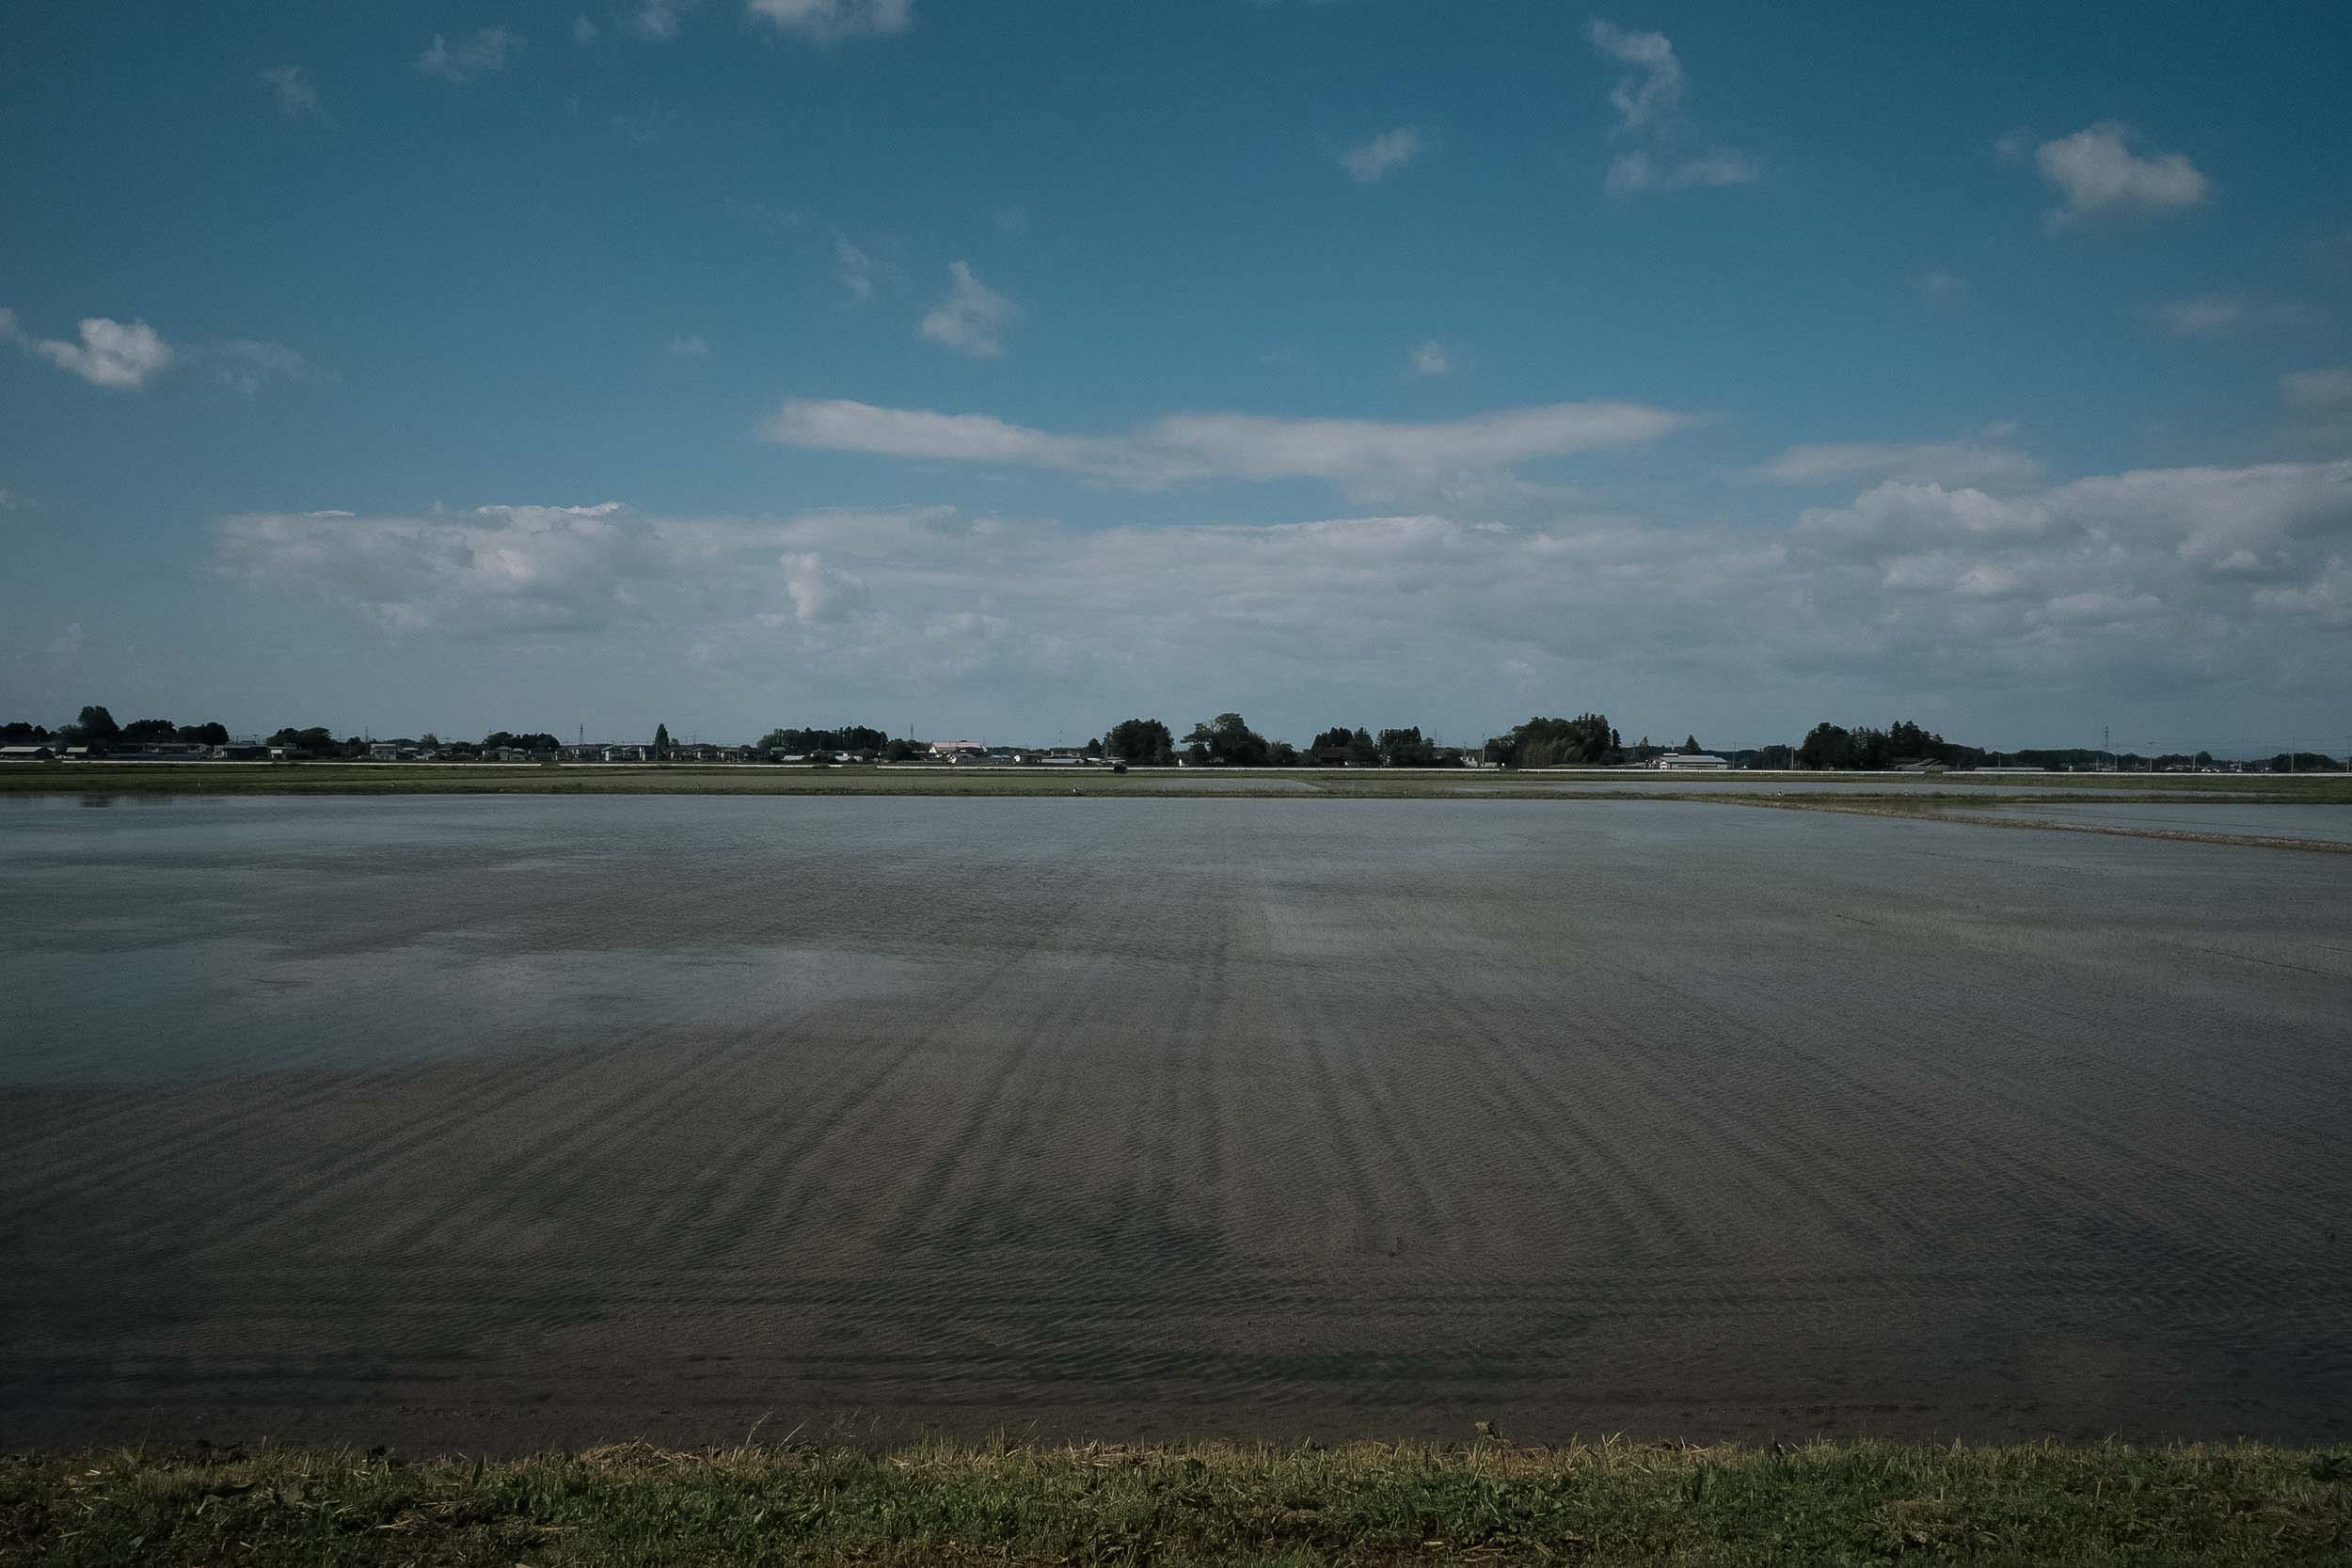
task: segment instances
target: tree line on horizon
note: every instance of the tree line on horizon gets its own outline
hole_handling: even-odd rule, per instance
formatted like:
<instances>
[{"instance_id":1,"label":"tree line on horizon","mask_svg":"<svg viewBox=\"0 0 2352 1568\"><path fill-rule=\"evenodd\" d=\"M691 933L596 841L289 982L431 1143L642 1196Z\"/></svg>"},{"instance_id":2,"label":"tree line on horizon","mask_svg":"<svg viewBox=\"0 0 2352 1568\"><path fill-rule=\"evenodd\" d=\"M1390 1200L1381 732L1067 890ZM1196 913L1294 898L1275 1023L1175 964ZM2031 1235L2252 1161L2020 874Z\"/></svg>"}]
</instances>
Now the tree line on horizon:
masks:
<instances>
[{"instance_id":1,"label":"tree line on horizon","mask_svg":"<svg viewBox=\"0 0 2352 1568\"><path fill-rule=\"evenodd\" d=\"M1197 722L1181 741L1161 719L1128 719L1085 743L1082 753L1135 766L1422 768L1484 765L1508 768L1609 767L1645 764L1669 751L1696 755L1705 751L1693 734L1678 746L1653 744L1646 736L1629 746L1602 714L1588 711L1571 719L1536 716L1475 748L1441 746L1416 726L1378 730L1337 723L1319 732L1306 747L1263 736L1236 711ZM1715 752L1738 768L1877 771L1921 762L1960 768L2004 765L2061 769L2182 770L2216 765L2210 751L2150 754L2075 748L1997 751L1948 741L1910 720L1881 727L1818 722L1796 747L1781 744ZM134 746L161 742L217 746L230 744L230 733L218 721L186 726L160 717L119 723L104 705L81 707L76 721L55 728L22 721L0 724L0 744ZM864 725L772 728L750 748L766 755L845 755L901 762L926 752L926 743ZM444 741L432 733L399 742L459 757L503 752L555 752L564 745L553 733L500 730L477 741ZM313 760L365 757L373 741L355 736L338 738L326 726L282 727L266 737L265 745ZM2346 765L2324 753L2296 750L2251 760L2254 766L2277 772L2337 770ZM646 748L657 760L668 759L675 748L664 722Z\"/></svg>"}]
</instances>

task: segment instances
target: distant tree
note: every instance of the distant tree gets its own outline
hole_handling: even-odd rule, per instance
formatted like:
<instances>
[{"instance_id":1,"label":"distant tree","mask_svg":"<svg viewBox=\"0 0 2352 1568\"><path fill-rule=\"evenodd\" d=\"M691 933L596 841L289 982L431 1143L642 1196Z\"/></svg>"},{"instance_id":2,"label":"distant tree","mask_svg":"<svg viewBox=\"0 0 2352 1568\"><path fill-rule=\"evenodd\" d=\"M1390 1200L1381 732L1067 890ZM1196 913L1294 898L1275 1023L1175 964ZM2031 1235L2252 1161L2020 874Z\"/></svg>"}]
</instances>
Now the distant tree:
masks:
<instances>
[{"instance_id":1,"label":"distant tree","mask_svg":"<svg viewBox=\"0 0 2352 1568\"><path fill-rule=\"evenodd\" d=\"M1143 766L1165 766L1174 760L1174 741L1168 727L1160 720L1130 719L1114 725L1103 738L1103 752L1112 759Z\"/></svg>"},{"instance_id":2,"label":"distant tree","mask_svg":"<svg viewBox=\"0 0 2352 1568\"><path fill-rule=\"evenodd\" d=\"M1248 728L1242 715L1236 712L1228 712L1196 725L1187 740L1193 759L1213 766L1256 767L1267 765L1270 748L1263 737Z\"/></svg>"},{"instance_id":3,"label":"distant tree","mask_svg":"<svg viewBox=\"0 0 2352 1568\"><path fill-rule=\"evenodd\" d=\"M1687 736L1680 750L1684 755L1699 755L1701 749L1695 739L1694 734Z\"/></svg>"},{"instance_id":4,"label":"distant tree","mask_svg":"<svg viewBox=\"0 0 2352 1568\"><path fill-rule=\"evenodd\" d=\"M1100 738L1090 738L1085 745L1082 754L1088 757L1100 758L1104 753L1104 744Z\"/></svg>"},{"instance_id":5,"label":"distant tree","mask_svg":"<svg viewBox=\"0 0 2352 1568\"><path fill-rule=\"evenodd\" d=\"M119 734L119 726L104 705L86 705L80 711L76 727L83 738L89 741L105 741L117 738Z\"/></svg>"},{"instance_id":6,"label":"distant tree","mask_svg":"<svg viewBox=\"0 0 2352 1568\"><path fill-rule=\"evenodd\" d=\"M178 732L178 738L185 742L216 746L227 745L230 737L225 726L217 721L210 721L198 725L182 727Z\"/></svg>"},{"instance_id":7,"label":"distant tree","mask_svg":"<svg viewBox=\"0 0 2352 1568\"><path fill-rule=\"evenodd\" d=\"M331 754L341 749L328 730L321 725L299 729L286 726L269 736L266 743L274 748L282 748L290 753L316 757Z\"/></svg>"},{"instance_id":8,"label":"distant tree","mask_svg":"<svg viewBox=\"0 0 2352 1568\"><path fill-rule=\"evenodd\" d=\"M422 747L429 749L438 750L442 744L437 735L432 732L427 732L419 737L419 744Z\"/></svg>"},{"instance_id":9,"label":"distant tree","mask_svg":"<svg viewBox=\"0 0 2352 1568\"><path fill-rule=\"evenodd\" d=\"M142 743L175 739L178 734L178 726L169 719L142 719L120 726L116 737L125 742Z\"/></svg>"},{"instance_id":10,"label":"distant tree","mask_svg":"<svg viewBox=\"0 0 2352 1568\"><path fill-rule=\"evenodd\" d=\"M1337 762L1343 754L1351 752L1356 732L1343 725L1337 725L1318 733L1311 744L1310 750L1315 761L1320 762L1328 754Z\"/></svg>"},{"instance_id":11,"label":"distant tree","mask_svg":"<svg viewBox=\"0 0 2352 1568\"><path fill-rule=\"evenodd\" d=\"M1852 734L1840 726L1823 721L1808 732L1795 754L1798 767L1810 770L1841 769L1854 768Z\"/></svg>"},{"instance_id":12,"label":"distant tree","mask_svg":"<svg viewBox=\"0 0 2352 1568\"><path fill-rule=\"evenodd\" d=\"M1267 760L1269 766L1282 768L1295 766L1299 760L1299 754L1295 746L1288 741L1277 740L1269 743Z\"/></svg>"},{"instance_id":13,"label":"distant tree","mask_svg":"<svg viewBox=\"0 0 2352 1568\"><path fill-rule=\"evenodd\" d=\"M552 751L560 749L561 743L556 736L544 732L518 733L501 730L486 735L481 744L483 750L489 751L511 749L531 752Z\"/></svg>"},{"instance_id":14,"label":"distant tree","mask_svg":"<svg viewBox=\"0 0 2352 1568\"><path fill-rule=\"evenodd\" d=\"M1604 766L1619 760L1615 733L1604 716L1588 712L1571 720L1536 717L1486 743L1486 759L1503 767L1552 767Z\"/></svg>"},{"instance_id":15,"label":"distant tree","mask_svg":"<svg viewBox=\"0 0 2352 1568\"><path fill-rule=\"evenodd\" d=\"M891 762L901 762L909 760L917 754L915 747L905 739L894 738L888 741L883 752L884 759Z\"/></svg>"},{"instance_id":16,"label":"distant tree","mask_svg":"<svg viewBox=\"0 0 2352 1568\"><path fill-rule=\"evenodd\" d=\"M52 738L52 733L44 726L27 721L18 721L0 725L0 742L16 743L43 741Z\"/></svg>"},{"instance_id":17,"label":"distant tree","mask_svg":"<svg viewBox=\"0 0 2352 1568\"><path fill-rule=\"evenodd\" d=\"M653 752L655 760L659 761L667 760L671 751L671 740L665 723L658 723L653 742Z\"/></svg>"},{"instance_id":18,"label":"distant tree","mask_svg":"<svg viewBox=\"0 0 2352 1568\"><path fill-rule=\"evenodd\" d=\"M1384 766L1394 768L1426 768L1436 763L1436 747L1423 736L1417 726L1402 729L1388 729L1380 732L1376 743L1379 759Z\"/></svg>"},{"instance_id":19,"label":"distant tree","mask_svg":"<svg viewBox=\"0 0 2352 1568\"><path fill-rule=\"evenodd\" d=\"M826 752L882 753L890 744L890 738L883 731L866 726L852 725L838 729L780 727L771 730L756 742L759 750L795 755Z\"/></svg>"}]
</instances>

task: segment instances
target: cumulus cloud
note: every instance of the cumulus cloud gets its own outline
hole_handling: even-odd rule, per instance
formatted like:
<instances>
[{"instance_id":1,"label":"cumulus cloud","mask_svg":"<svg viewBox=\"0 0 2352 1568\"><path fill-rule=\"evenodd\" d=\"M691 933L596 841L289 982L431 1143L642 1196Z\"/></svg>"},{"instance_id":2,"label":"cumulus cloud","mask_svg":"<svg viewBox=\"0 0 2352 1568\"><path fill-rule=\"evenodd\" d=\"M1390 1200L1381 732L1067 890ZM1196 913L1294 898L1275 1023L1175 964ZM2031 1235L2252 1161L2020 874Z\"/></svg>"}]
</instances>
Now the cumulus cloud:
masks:
<instances>
[{"instance_id":1,"label":"cumulus cloud","mask_svg":"<svg viewBox=\"0 0 2352 1568\"><path fill-rule=\"evenodd\" d=\"M1813 710L1836 693L1864 713L1934 692L2007 711L2047 694L2150 690L2170 702L2265 686L2330 689L2352 650L2352 462L2106 474L2007 498L1968 487L1883 481L1839 506L1776 520L1572 514L1515 527L1446 512L1341 516L1308 522L1078 528L931 508L721 517L657 516L622 506L495 506L454 515L258 514L223 519L215 536L221 565L258 589L312 596L405 637L546 640L630 667L691 647L763 684L787 657L800 677L985 702L989 693L1057 691L1199 691L1201 704L1285 690L1342 693L1423 672L1508 672L1508 702L1594 699L1615 717L1651 682L1661 695L1773 691L1787 707ZM1425 695L1454 689L1452 675L1408 689Z\"/></svg>"},{"instance_id":2,"label":"cumulus cloud","mask_svg":"<svg viewBox=\"0 0 2352 1568\"><path fill-rule=\"evenodd\" d=\"M1376 183L1391 171L1415 160L1422 150L1422 139L1417 128L1405 126L1386 132L1364 142L1339 150L1338 160L1356 182L1365 184Z\"/></svg>"},{"instance_id":3,"label":"cumulus cloud","mask_svg":"<svg viewBox=\"0 0 2352 1568\"><path fill-rule=\"evenodd\" d=\"M824 44L856 35L887 36L906 33L913 24L912 0L749 0L749 11L783 31Z\"/></svg>"},{"instance_id":4,"label":"cumulus cloud","mask_svg":"<svg viewBox=\"0 0 2352 1568\"><path fill-rule=\"evenodd\" d=\"M1130 432L1110 436L1061 436L989 417L888 408L850 401L793 400L762 427L767 439L796 446L909 458L1039 467L1139 489L1210 479L1262 481L1311 478L1346 484L1439 478L1454 470L1493 468L1519 461L1646 442L1693 422L1690 415L1625 403L1574 403L1502 410L1447 421L1400 423L1342 419L1285 419L1228 413L1174 414Z\"/></svg>"},{"instance_id":5,"label":"cumulus cloud","mask_svg":"<svg viewBox=\"0 0 2352 1568\"><path fill-rule=\"evenodd\" d=\"M1604 57L1630 68L1613 87L1608 101L1617 116L1611 140L1629 146L1612 159L1604 178L1604 191L1613 197L1649 191L1732 186L1752 182L1761 176L1756 162L1749 153L1728 147L1692 148L1695 132L1679 111L1685 85L1684 71L1669 40L1662 33L1631 31L1596 17L1587 25L1587 40Z\"/></svg>"},{"instance_id":6,"label":"cumulus cloud","mask_svg":"<svg viewBox=\"0 0 2352 1568\"><path fill-rule=\"evenodd\" d=\"M141 319L126 325L104 317L85 318L78 323L79 341L35 338L22 327L12 310L0 308L0 340L45 359L94 385L116 389L138 389L174 364L175 351Z\"/></svg>"},{"instance_id":7,"label":"cumulus cloud","mask_svg":"<svg viewBox=\"0 0 2352 1568\"><path fill-rule=\"evenodd\" d=\"M1912 483L2007 485L2032 483L2042 478L2042 466L2028 455L2010 447L1974 442L1935 443L1835 443L1803 444L1788 448L1756 471L1756 477L1781 483L1820 484L1883 475Z\"/></svg>"},{"instance_id":8,"label":"cumulus cloud","mask_svg":"<svg viewBox=\"0 0 2352 1568\"><path fill-rule=\"evenodd\" d=\"M1594 47L1605 56L1635 68L1617 81L1608 100L1618 114L1618 134L1634 134L1667 120L1678 108L1684 83L1683 71L1669 40L1660 32L1635 33L1596 17L1588 23L1587 37Z\"/></svg>"},{"instance_id":9,"label":"cumulus cloud","mask_svg":"<svg viewBox=\"0 0 2352 1568\"><path fill-rule=\"evenodd\" d=\"M482 29L454 42L437 33L428 46L414 61L414 69L422 74L456 84L503 71L524 43L520 36L501 26Z\"/></svg>"},{"instance_id":10,"label":"cumulus cloud","mask_svg":"<svg viewBox=\"0 0 2352 1568\"><path fill-rule=\"evenodd\" d=\"M260 79L270 91L280 114L291 121L310 118L324 122L326 118L320 97L302 66L294 63L269 68L261 72Z\"/></svg>"},{"instance_id":11,"label":"cumulus cloud","mask_svg":"<svg viewBox=\"0 0 2352 1568\"><path fill-rule=\"evenodd\" d=\"M976 357L998 357L1003 354L1005 334L1021 318L1020 309L1009 298L982 283L963 260L950 263L950 290L923 317L918 327L919 336Z\"/></svg>"},{"instance_id":12,"label":"cumulus cloud","mask_svg":"<svg viewBox=\"0 0 2352 1568\"><path fill-rule=\"evenodd\" d=\"M2131 150L2135 134L2122 122L2106 121L2039 145L2034 155L2039 171L2064 198L2063 204L2045 214L2045 226L2052 233L2081 227L2096 219L2145 216L2183 211L2205 203L2211 197L2212 182L2181 152L2143 155Z\"/></svg>"},{"instance_id":13,"label":"cumulus cloud","mask_svg":"<svg viewBox=\"0 0 2352 1568\"><path fill-rule=\"evenodd\" d=\"M2304 306L2294 302L2267 301L2248 295L2210 294L2163 302L2153 309L2156 320L2174 335L2186 338L2220 338L2252 330L2300 325L2310 320L2310 313Z\"/></svg>"},{"instance_id":14,"label":"cumulus cloud","mask_svg":"<svg viewBox=\"0 0 2352 1568\"><path fill-rule=\"evenodd\" d=\"M1449 354L1444 344L1435 340L1422 341L1413 348L1408 355L1408 368L1413 373L1427 376L1444 376L1450 374L1453 367Z\"/></svg>"}]
</instances>

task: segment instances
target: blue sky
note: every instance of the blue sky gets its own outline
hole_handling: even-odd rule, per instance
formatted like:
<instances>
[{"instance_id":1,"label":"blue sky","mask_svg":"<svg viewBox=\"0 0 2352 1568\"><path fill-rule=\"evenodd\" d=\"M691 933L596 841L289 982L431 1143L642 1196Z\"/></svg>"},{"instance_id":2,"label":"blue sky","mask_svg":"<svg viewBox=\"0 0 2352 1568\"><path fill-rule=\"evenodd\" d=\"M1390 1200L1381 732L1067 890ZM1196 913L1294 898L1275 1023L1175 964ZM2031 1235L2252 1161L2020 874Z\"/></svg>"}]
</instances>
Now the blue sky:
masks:
<instances>
[{"instance_id":1,"label":"blue sky","mask_svg":"<svg viewBox=\"0 0 2352 1568\"><path fill-rule=\"evenodd\" d=\"M2352 121L2341 103L2352 9L2339 6L1814 7L1214 0L1167 7L821 0L191 8L32 1L0 21L0 696L4 715L56 721L88 700L132 716L465 736L496 727L744 736L776 723L852 718L923 734L1074 740L1136 713L1184 724L1231 706L1294 739L1340 721L1475 739L1532 714L1603 709L1626 731L1746 745L1901 715L1980 743L2253 747L2352 745Z\"/></svg>"}]
</instances>

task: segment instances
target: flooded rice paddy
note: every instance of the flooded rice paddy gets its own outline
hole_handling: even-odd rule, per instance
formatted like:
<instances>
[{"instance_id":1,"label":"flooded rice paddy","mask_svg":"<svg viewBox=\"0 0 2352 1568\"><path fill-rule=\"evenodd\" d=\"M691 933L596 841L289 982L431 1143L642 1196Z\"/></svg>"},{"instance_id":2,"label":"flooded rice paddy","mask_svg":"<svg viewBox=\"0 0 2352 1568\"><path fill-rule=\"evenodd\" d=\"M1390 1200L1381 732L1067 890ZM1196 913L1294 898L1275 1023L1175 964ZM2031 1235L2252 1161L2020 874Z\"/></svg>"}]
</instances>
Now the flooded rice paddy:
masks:
<instances>
[{"instance_id":1,"label":"flooded rice paddy","mask_svg":"<svg viewBox=\"0 0 2352 1568\"><path fill-rule=\"evenodd\" d=\"M503 1449L621 1438L725 1443L749 1430L1129 1436L1466 1435L1484 1418L1520 1437L1885 1434L2343 1437L2352 1372L2352 863L2334 855L1673 801L790 799L648 796L0 801L0 1443L249 1436Z\"/></svg>"}]
</instances>

